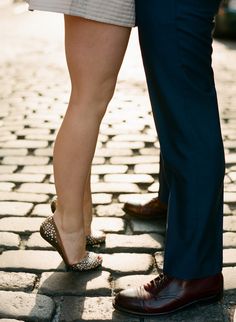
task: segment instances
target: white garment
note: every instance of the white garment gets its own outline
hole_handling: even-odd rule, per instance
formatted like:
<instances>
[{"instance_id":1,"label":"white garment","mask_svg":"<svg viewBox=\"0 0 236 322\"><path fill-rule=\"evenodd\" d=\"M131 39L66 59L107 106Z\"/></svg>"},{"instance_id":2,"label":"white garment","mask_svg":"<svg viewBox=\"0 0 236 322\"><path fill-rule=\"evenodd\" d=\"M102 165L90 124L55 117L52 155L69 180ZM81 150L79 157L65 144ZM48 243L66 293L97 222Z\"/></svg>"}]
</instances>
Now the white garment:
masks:
<instances>
[{"instance_id":1,"label":"white garment","mask_svg":"<svg viewBox=\"0 0 236 322\"><path fill-rule=\"evenodd\" d=\"M79 16L84 18L93 20L101 22L109 23L122 26L131 27L135 26L135 5L134 0L26 0L29 4L29 10L38 10L56 12L65 14L70 15Z\"/></svg>"}]
</instances>

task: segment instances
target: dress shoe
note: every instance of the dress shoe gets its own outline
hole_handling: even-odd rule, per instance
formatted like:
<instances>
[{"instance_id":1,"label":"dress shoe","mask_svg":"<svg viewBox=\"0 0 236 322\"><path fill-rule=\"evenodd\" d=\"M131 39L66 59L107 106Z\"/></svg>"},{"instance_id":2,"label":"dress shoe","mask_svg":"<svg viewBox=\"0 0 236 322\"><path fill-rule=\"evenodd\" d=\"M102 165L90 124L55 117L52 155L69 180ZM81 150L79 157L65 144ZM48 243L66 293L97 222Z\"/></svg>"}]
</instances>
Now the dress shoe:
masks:
<instances>
[{"instance_id":1,"label":"dress shoe","mask_svg":"<svg viewBox=\"0 0 236 322\"><path fill-rule=\"evenodd\" d=\"M123 209L126 213L133 217L141 219L145 219L149 220L156 219L165 219L167 216L167 205L163 204L157 196L156 198L154 198L150 201L145 204L133 203L125 203Z\"/></svg>"},{"instance_id":2,"label":"dress shoe","mask_svg":"<svg viewBox=\"0 0 236 322\"><path fill-rule=\"evenodd\" d=\"M211 303L220 300L223 294L223 277L221 273L207 278L190 280L182 280L169 277L166 275L162 274L147 284L134 289L127 289L117 294L113 302L114 309L133 314L151 316L160 315L171 313L196 303L201 302Z\"/></svg>"}]
</instances>

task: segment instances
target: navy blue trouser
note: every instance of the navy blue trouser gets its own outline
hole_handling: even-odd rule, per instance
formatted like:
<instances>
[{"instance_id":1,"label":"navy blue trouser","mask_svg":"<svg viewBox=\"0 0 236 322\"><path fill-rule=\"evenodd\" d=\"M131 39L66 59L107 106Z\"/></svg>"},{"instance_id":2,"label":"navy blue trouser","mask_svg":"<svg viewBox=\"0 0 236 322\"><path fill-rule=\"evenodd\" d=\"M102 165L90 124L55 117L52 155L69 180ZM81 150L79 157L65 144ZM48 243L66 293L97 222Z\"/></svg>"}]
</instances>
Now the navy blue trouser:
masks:
<instances>
[{"instance_id":1,"label":"navy blue trouser","mask_svg":"<svg viewBox=\"0 0 236 322\"><path fill-rule=\"evenodd\" d=\"M224 155L220 126L218 107L211 61L212 49L212 30L214 26L214 16L218 9L221 0L136 0L137 23L142 54L153 112L161 148L161 187L160 196L161 200L168 203L168 212L167 229L164 262L164 272L171 276L182 279L204 278L219 273L222 269L222 237L223 203ZM162 186L163 180L166 181L166 186Z\"/></svg>"}]
</instances>

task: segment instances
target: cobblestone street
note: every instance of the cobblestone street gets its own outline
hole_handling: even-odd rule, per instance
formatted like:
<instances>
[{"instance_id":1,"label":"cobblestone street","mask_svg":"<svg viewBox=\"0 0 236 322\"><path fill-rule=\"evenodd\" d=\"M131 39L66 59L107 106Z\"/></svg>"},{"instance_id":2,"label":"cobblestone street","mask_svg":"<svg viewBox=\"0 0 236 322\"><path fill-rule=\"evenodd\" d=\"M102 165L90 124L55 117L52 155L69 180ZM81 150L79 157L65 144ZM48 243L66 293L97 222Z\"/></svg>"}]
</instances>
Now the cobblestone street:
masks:
<instances>
[{"instance_id":1,"label":"cobblestone street","mask_svg":"<svg viewBox=\"0 0 236 322\"><path fill-rule=\"evenodd\" d=\"M124 213L122 209L124 202L137 200L144 202L158 195L159 147L150 107L138 45L137 30L133 31L130 43L119 78L115 95L103 120L92 168L92 187L94 210L93 227L106 232L106 246L93 250L103 255L103 264L101 268L93 272L76 273L66 272L61 258L39 235L39 225L51 213L49 203L55 192L52 165L52 147L69 99L70 83L65 61L63 45L63 15L39 12L28 12L25 4L9 5L7 1L0 0L0 161L0 250L0 321L64 321L165 322L236 322L236 117L236 42L224 41L215 41L213 59L219 101L227 164L225 182L224 230L224 262L225 296L221 302L207 306L198 305L182 312L167 317L155 318L141 318L120 314L113 310L111 302L114 294L119 290L151 280L162 267L165 231L165 222L135 220Z\"/></svg>"}]
</instances>

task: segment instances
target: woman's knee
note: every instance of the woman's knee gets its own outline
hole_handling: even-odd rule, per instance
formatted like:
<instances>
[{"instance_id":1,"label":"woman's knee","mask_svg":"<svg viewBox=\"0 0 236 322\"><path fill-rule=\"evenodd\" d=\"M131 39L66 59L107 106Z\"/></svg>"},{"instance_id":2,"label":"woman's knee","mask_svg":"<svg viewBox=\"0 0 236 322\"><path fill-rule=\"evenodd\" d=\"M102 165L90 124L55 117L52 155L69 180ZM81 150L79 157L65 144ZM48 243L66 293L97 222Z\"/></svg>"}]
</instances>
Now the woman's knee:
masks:
<instances>
[{"instance_id":1,"label":"woman's knee","mask_svg":"<svg viewBox=\"0 0 236 322\"><path fill-rule=\"evenodd\" d=\"M96 116L100 119L102 119L106 111L106 109L113 96L115 88L116 81L116 77L109 77L100 80L99 82L87 84L82 82L80 85L76 84L72 84L72 89L70 101L70 105L76 107L80 113L91 114L91 113Z\"/></svg>"}]
</instances>

